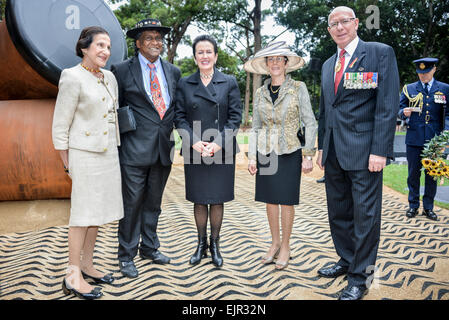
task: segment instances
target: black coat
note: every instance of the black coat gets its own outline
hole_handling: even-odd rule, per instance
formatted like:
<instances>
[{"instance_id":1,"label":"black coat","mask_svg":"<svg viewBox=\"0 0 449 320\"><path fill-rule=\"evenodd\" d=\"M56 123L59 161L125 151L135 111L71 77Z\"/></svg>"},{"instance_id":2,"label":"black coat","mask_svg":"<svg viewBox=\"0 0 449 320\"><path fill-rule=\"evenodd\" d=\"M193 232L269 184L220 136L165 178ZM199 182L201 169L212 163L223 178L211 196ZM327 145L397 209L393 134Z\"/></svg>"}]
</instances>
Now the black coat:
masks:
<instances>
[{"instance_id":1,"label":"black coat","mask_svg":"<svg viewBox=\"0 0 449 320\"><path fill-rule=\"evenodd\" d=\"M223 158L235 155L239 150L236 140L236 136L241 122L241 114L242 110L241 106L240 93L236 79L232 76L224 74L215 69L213 78L206 89L201 80L199 72L183 78L178 83L176 92L175 121L175 126L183 139L183 149L185 154L185 148L190 148L190 159L194 153L192 145L199 141L205 141L214 142L222 147L221 154ZM195 130L200 125L201 129ZM196 126L193 122L197 122ZM220 156L217 152L216 156Z\"/></svg>"},{"instance_id":2,"label":"black coat","mask_svg":"<svg viewBox=\"0 0 449 320\"><path fill-rule=\"evenodd\" d=\"M336 153L341 166L344 170L360 170L367 169L370 154L391 158L393 157L393 145L395 126L399 102L399 77L395 55L392 48L381 43L360 41L351 59L354 63L350 63L344 72L379 72L379 86L375 89L347 89L343 88L344 77L340 83L337 94L334 93L334 68L337 57L336 53L322 65L322 77L319 126L318 131L318 147L323 150L322 163L325 164L329 147L330 133L333 132Z\"/></svg>"},{"instance_id":3,"label":"black coat","mask_svg":"<svg viewBox=\"0 0 449 320\"><path fill-rule=\"evenodd\" d=\"M120 160L122 164L137 166L145 166L155 164L160 156L161 162L164 166L171 165L172 161L170 154L174 147L174 140L170 138L173 128L175 92L177 83L181 76L180 70L173 65L161 59L163 69L167 82L171 103L162 120L148 95L145 90L142 77L142 71L138 57L134 57L111 67L111 70L117 78L119 93L119 106L121 107L129 105L133 112L136 122L137 130L121 134Z\"/></svg>"}]
</instances>

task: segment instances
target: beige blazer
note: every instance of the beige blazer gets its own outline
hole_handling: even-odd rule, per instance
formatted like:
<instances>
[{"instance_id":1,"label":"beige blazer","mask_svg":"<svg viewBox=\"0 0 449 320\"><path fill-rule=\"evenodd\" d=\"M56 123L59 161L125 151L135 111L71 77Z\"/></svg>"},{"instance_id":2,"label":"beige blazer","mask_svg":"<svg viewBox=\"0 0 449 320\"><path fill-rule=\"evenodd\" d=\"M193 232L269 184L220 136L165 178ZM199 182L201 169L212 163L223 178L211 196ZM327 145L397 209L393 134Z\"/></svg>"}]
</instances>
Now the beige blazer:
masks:
<instances>
[{"instance_id":1,"label":"beige blazer","mask_svg":"<svg viewBox=\"0 0 449 320\"><path fill-rule=\"evenodd\" d=\"M117 115L118 88L116 78L109 70L101 69L104 75L104 84L97 78L79 64L73 67L63 70L59 82L59 90L55 106L52 129L52 137L54 146L56 150L66 150L70 148L94 152L103 152L107 151L108 139L109 132L108 127L108 109L112 106L115 116L117 145L120 145L120 140Z\"/></svg>"}]
</instances>

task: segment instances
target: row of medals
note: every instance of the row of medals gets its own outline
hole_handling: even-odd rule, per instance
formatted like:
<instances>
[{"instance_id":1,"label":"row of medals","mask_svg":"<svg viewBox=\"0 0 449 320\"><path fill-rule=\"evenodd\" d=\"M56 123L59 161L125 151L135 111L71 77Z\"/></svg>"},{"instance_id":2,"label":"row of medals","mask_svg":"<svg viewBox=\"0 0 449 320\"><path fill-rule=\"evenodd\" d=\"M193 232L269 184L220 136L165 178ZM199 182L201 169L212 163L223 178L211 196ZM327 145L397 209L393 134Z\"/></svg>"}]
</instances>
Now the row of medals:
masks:
<instances>
[{"instance_id":1,"label":"row of medals","mask_svg":"<svg viewBox=\"0 0 449 320\"><path fill-rule=\"evenodd\" d=\"M346 72L344 75L345 77L343 85L345 89L372 89L377 88L378 84L377 82L378 72L368 72L370 73L364 72L356 73ZM340 61L338 61L335 70L336 74L341 70L342 66Z\"/></svg>"}]
</instances>

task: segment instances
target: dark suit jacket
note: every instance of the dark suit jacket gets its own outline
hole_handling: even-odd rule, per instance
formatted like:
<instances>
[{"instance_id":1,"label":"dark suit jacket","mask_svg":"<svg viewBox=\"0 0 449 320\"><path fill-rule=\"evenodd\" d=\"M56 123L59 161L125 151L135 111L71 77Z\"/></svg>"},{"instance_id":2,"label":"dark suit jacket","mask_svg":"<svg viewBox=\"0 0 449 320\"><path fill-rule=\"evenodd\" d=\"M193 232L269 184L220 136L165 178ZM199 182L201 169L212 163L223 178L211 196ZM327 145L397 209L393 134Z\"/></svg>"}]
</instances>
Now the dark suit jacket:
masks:
<instances>
[{"instance_id":1,"label":"dark suit jacket","mask_svg":"<svg viewBox=\"0 0 449 320\"><path fill-rule=\"evenodd\" d=\"M171 165L172 161L170 154L174 146L174 141L169 140L173 129L174 107L176 86L181 76L180 70L173 65L161 59L163 70L167 81L171 103L162 121L151 100L145 92L142 76L142 72L138 57L134 57L112 66L111 70L117 78L119 95L119 106L121 107L129 105L133 112L136 122L137 130L121 134L121 147L119 148L120 160L122 164L137 166L145 166L155 164L159 158L164 166Z\"/></svg>"},{"instance_id":2,"label":"dark suit jacket","mask_svg":"<svg viewBox=\"0 0 449 320\"><path fill-rule=\"evenodd\" d=\"M443 129L449 130L449 112L447 112L447 99L445 103L435 103L435 93L442 93L448 100L449 96L449 85L445 83L434 80L433 84L428 95L425 92L421 82L420 81L407 85L408 95L412 98L421 93L423 94L423 106L422 113L413 112L409 118L405 117L403 113L403 109L409 106L409 101L405 94L401 92L400 105L400 109L398 113L400 118L407 121L407 131L405 143L408 145L421 147L436 135L439 135ZM427 116L428 121L425 120Z\"/></svg>"},{"instance_id":3,"label":"dark suit jacket","mask_svg":"<svg viewBox=\"0 0 449 320\"><path fill-rule=\"evenodd\" d=\"M241 106L240 93L236 79L232 76L224 74L215 69L213 78L207 88L203 84L200 78L199 71L193 74L180 80L177 86L176 95L175 120L175 126L182 136L183 132L189 136L183 138L183 149L187 138L188 144L190 148L190 158L192 158L193 152L192 145L199 141L214 141L222 147L221 152L223 156L228 155L235 155L239 150L234 133L236 134L241 122L241 114L242 110ZM201 130L194 130L194 122L201 123ZM203 136L206 130L212 134L212 136ZM232 146L232 153L225 150ZM219 134L222 139L217 139Z\"/></svg>"},{"instance_id":4,"label":"dark suit jacket","mask_svg":"<svg viewBox=\"0 0 449 320\"><path fill-rule=\"evenodd\" d=\"M342 78L336 96L334 92L334 71L337 55L336 53L323 64L322 73L318 145L323 151L322 164L325 165L328 152L330 135L332 130L336 154L341 167L345 170L362 170L368 168L369 155L372 154L389 158L393 158L393 142L399 102L399 77L394 49L382 43L359 41L358 45L345 72L378 72L378 87L374 89L344 89ZM355 64L350 69L349 66L357 57Z\"/></svg>"}]
</instances>

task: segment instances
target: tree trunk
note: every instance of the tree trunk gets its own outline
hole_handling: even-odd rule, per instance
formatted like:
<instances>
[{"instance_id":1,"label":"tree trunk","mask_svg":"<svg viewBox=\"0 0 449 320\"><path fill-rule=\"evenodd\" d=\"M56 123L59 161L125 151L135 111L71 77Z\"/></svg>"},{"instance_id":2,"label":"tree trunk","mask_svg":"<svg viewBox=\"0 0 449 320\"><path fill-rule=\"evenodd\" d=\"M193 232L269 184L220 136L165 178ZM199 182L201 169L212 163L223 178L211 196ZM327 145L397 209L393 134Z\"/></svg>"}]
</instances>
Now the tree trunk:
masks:
<instances>
[{"instance_id":1,"label":"tree trunk","mask_svg":"<svg viewBox=\"0 0 449 320\"><path fill-rule=\"evenodd\" d=\"M261 0L255 0L255 5L253 18L254 28L254 53L257 53L261 48ZM253 98L255 95L256 91L262 84L262 79L261 75L254 74L253 77Z\"/></svg>"},{"instance_id":2,"label":"tree trunk","mask_svg":"<svg viewBox=\"0 0 449 320\"><path fill-rule=\"evenodd\" d=\"M249 122L249 114L250 96L250 89L251 75L248 71L246 74L246 80L245 99L244 120L244 126L247 126Z\"/></svg>"}]
</instances>

